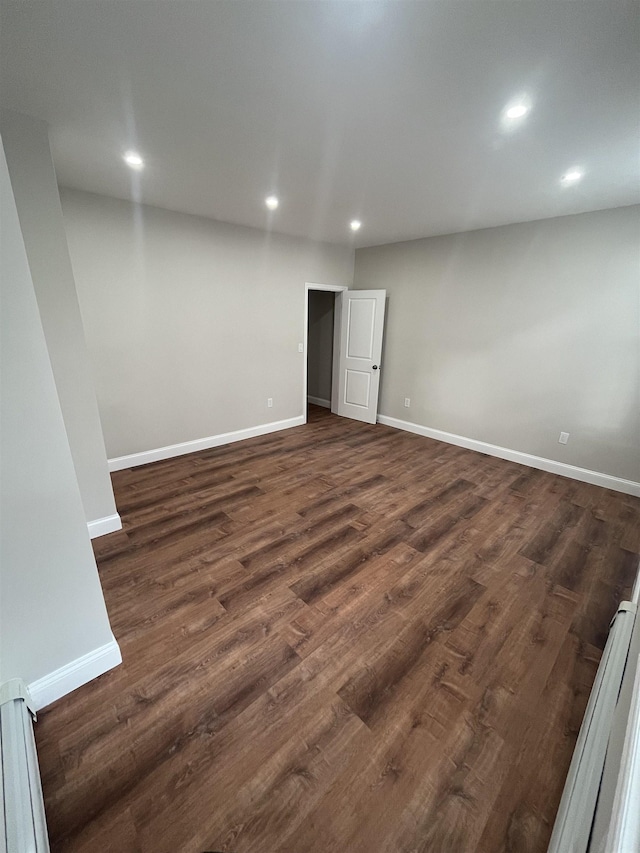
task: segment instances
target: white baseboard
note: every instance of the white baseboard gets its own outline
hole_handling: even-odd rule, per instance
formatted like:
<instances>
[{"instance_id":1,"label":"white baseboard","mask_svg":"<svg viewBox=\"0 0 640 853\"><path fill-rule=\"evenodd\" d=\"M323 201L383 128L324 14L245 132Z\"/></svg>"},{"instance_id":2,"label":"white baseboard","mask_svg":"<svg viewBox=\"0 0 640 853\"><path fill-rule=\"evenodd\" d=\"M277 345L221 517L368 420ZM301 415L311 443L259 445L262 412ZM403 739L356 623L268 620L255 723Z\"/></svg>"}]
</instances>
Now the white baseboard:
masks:
<instances>
[{"instance_id":1,"label":"white baseboard","mask_svg":"<svg viewBox=\"0 0 640 853\"><path fill-rule=\"evenodd\" d=\"M549 472L620 492L640 497L640 483L549 459L502 447L387 416L379 415L377 419L379 423L437 440Z\"/></svg>"},{"instance_id":2,"label":"white baseboard","mask_svg":"<svg viewBox=\"0 0 640 853\"><path fill-rule=\"evenodd\" d=\"M113 634L110 642L90 652L49 674L28 684L28 688L36 711L41 709L116 666L122 662L121 651Z\"/></svg>"},{"instance_id":3,"label":"white baseboard","mask_svg":"<svg viewBox=\"0 0 640 853\"><path fill-rule=\"evenodd\" d=\"M112 515L87 522L88 531L91 539L93 539L122 529L122 523L119 514L117 513Z\"/></svg>"},{"instance_id":4,"label":"white baseboard","mask_svg":"<svg viewBox=\"0 0 640 853\"><path fill-rule=\"evenodd\" d=\"M306 422L303 415L296 417L235 431L167 446L155 449L108 459L109 470L112 472L170 458L227 444L302 425Z\"/></svg>"},{"instance_id":5,"label":"white baseboard","mask_svg":"<svg viewBox=\"0 0 640 853\"><path fill-rule=\"evenodd\" d=\"M307 398L307 402L315 405L331 409L331 403L329 400L308 395Z\"/></svg>"}]
</instances>

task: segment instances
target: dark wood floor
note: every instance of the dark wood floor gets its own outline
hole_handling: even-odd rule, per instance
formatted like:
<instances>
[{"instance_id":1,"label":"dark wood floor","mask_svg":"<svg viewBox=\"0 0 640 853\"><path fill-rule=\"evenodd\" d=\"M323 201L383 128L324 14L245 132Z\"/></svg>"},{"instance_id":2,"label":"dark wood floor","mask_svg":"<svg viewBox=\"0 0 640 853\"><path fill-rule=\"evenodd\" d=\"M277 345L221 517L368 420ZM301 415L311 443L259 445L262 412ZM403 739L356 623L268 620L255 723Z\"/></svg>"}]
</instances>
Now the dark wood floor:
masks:
<instances>
[{"instance_id":1,"label":"dark wood floor","mask_svg":"<svg viewBox=\"0 0 640 853\"><path fill-rule=\"evenodd\" d=\"M43 711L36 728L52 849L63 851L290 853L468 853L545 851L580 722L616 603L631 589L640 550L640 500L381 426L369 427L313 408L308 426L114 474L113 480L125 530L94 542L113 630L121 646L124 664Z\"/></svg>"}]
</instances>

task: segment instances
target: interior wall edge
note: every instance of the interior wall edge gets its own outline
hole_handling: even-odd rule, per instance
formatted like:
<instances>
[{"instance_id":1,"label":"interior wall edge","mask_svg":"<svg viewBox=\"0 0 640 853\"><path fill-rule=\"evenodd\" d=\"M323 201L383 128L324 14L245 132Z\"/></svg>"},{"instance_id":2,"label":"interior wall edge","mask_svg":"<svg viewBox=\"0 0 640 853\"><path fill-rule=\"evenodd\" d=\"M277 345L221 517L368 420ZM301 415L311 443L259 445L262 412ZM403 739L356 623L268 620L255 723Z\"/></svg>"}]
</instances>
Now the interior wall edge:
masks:
<instances>
[{"instance_id":1,"label":"interior wall edge","mask_svg":"<svg viewBox=\"0 0 640 853\"><path fill-rule=\"evenodd\" d=\"M634 496L640 497L640 483L604 473L591 470L495 445L471 438L450 433L418 424L383 415L378 415L378 423L472 450L587 483Z\"/></svg>"},{"instance_id":2,"label":"interior wall edge","mask_svg":"<svg viewBox=\"0 0 640 853\"><path fill-rule=\"evenodd\" d=\"M55 169L52 157L47 123L38 118L2 108L0 112L0 124L11 184L42 326L85 515L85 522L112 514L116 508L106 460L107 455L93 376L68 245Z\"/></svg>"}]
</instances>

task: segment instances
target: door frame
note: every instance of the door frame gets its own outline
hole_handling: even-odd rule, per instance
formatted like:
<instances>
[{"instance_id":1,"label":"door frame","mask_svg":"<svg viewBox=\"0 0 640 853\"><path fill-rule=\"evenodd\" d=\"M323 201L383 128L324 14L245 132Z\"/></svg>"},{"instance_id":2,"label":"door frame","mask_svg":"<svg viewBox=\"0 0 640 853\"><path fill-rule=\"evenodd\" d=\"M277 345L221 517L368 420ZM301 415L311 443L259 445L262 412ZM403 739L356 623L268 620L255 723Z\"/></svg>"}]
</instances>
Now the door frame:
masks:
<instances>
[{"instance_id":1,"label":"door frame","mask_svg":"<svg viewBox=\"0 0 640 853\"><path fill-rule=\"evenodd\" d=\"M308 362L308 325L309 303L309 291L327 291L338 294L350 289L345 285L333 285L305 282L304 310L303 341L303 423L307 424L307 396L308 384L307 380ZM334 308L334 342L332 360L332 411L334 404L334 398L337 393L337 388L334 388L335 382L335 369L339 353L340 339L339 335L340 321L339 300L335 299Z\"/></svg>"}]
</instances>

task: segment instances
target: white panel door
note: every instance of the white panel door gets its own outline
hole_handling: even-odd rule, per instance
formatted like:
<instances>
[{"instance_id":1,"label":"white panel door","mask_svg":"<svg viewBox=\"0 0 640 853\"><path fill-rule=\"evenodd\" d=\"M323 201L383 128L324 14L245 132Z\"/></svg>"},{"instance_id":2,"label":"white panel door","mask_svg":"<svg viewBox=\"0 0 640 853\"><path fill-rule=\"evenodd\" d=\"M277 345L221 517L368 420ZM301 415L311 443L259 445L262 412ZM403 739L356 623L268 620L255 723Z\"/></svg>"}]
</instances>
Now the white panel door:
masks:
<instances>
[{"instance_id":1,"label":"white panel door","mask_svg":"<svg viewBox=\"0 0 640 853\"><path fill-rule=\"evenodd\" d=\"M377 416L386 294L386 290L359 290L341 292L339 368L337 414L369 423L376 423Z\"/></svg>"}]
</instances>

